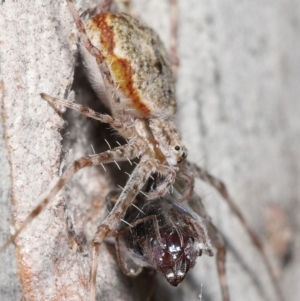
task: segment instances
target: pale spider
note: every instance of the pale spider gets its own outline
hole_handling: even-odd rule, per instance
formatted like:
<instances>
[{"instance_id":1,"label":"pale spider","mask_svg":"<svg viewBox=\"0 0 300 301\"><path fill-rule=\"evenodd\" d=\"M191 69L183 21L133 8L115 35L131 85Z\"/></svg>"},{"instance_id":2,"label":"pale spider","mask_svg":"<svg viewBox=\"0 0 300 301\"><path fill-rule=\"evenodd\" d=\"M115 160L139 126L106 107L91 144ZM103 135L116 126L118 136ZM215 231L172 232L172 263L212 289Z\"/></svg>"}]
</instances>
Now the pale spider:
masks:
<instances>
[{"instance_id":1,"label":"pale spider","mask_svg":"<svg viewBox=\"0 0 300 301\"><path fill-rule=\"evenodd\" d=\"M14 240L18 235L31 221L53 198L57 193L79 169L88 166L117 161L130 160L140 156L139 166L134 170L117 203L107 218L99 228L95 236L93 250L93 259L91 285L91 297L93 301L95 294L97 262L100 245L108 233L115 229L130 203L135 197L149 177L151 173L157 172L165 175L165 180L157 189L149 195L149 199L164 195L177 176L181 175L189 182L185 197L190 197L193 186L193 172L198 176L214 185L229 202L230 200L224 185L200 169L192 165L186 170L180 170L180 163L185 159L187 152L178 135L176 129L171 119L175 111L174 84L169 64L167 60L165 50L153 32L149 31L148 41L145 45L148 52L149 48L153 60L144 61L143 54L147 53L143 48L129 49L129 53L139 52L136 65L129 66L116 55L110 53L112 45L112 40L104 41L104 45L100 46L91 38L96 47L92 46L85 34L82 24L70 0L69 5L78 27L81 32L83 41L86 47L96 58L104 80L107 92L107 106L111 109L112 116L98 114L84 107L56 99L43 94L44 99L74 109L88 116L109 124L128 140L128 144L100 154L81 158L73 163L62 176L58 183L49 194L29 216L4 247ZM145 73L137 74L134 83L129 70L143 63L147 69ZM101 24L107 27L107 23L116 21L116 25L121 19L112 15L101 15ZM124 29L129 29L127 24L134 25L134 30L140 26L135 20L129 17L123 17ZM258 247L262 250L261 246L253 233L252 238ZM157 90L147 89L154 82ZM91 31L96 30L93 23L89 23ZM109 42L108 49L104 50L107 42ZM146 28L142 28L143 34ZM139 96L137 90L141 92Z\"/></svg>"}]
</instances>

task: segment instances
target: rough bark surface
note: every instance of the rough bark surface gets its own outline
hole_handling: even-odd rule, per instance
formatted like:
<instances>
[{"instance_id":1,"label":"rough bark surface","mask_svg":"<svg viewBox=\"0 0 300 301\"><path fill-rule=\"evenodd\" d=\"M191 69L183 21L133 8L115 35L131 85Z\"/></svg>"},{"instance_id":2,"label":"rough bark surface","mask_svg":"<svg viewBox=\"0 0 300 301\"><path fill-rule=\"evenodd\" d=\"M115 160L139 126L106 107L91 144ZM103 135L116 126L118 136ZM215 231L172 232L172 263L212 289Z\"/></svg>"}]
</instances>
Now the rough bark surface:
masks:
<instances>
[{"instance_id":1,"label":"rough bark surface","mask_svg":"<svg viewBox=\"0 0 300 301\"><path fill-rule=\"evenodd\" d=\"M300 299L299 275L300 257L300 223L299 219L300 199L299 183L300 175L300 98L300 4L297 0L259 1L179 0L178 46L179 68L177 89L178 101L177 124L189 150L189 160L203 166L225 182L231 194L251 226L262 240L278 273L285 300L295 301ZM103 110L88 84L76 53L77 33L65 1L18 1L3 1L0 5L0 195L0 241L5 241L13 230L10 225L17 228L55 182L64 167L74 159L92 152L91 143L97 153L108 148L104 139L116 144L116 137L106 130L108 126L93 122L71 111L61 116L38 95L42 92L62 98L66 97L71 86L76 92L77 101L87 104L95 109ZM101 168L82 171L39 217L22 233L14 245L0 255L0 300L83 300L87 300L90 268L90 240L101 220L101 207L109 188L125 182L115 165L105 173ZM239 222L219 195L207 185L196 181L196 191L203 199L209 213L225 239L228 251L227 266L229 287L232 300L276 300L275 293L260 257ZM202 290L202 300L221 300L214 258L202 257L195 268L178 288L169 287L161 276L157 278L154 300L198 300ZM145 300L137 288L146 276L133 280L122 275L117 263L113 248L107 244L102 247L98 274L99 300ZM170 34L170 0L132 0L132 12L156 30L168 46ZM80 12L94 8L97 1L76 1ZM277 205L280 213L273 219L266 215L271 205ZM277 243L264 234L266 228L276 228ZM283 227L293 242L290 246ZM289 221L278 225L281 219ZM286 246L288 251L279 251Z\"/></svg>"}]
</instances>

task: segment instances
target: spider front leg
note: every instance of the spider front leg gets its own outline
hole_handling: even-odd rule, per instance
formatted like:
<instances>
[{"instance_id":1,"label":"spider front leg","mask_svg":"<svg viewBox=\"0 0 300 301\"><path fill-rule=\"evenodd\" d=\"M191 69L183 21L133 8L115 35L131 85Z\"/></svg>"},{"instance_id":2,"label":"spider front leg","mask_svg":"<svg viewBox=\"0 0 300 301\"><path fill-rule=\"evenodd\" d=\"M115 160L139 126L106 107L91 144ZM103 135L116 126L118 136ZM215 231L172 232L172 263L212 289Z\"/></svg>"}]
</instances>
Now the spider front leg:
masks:
<instances>
[{"instance_id":1,"label":"spider front leg","mask_svg":"<svg viewBox=\"0 0 300 301\"><path fill-rule=\"evenodd\" d=\"M90 301L94 301L96 294L96 281L98 262L99 252L100 246L109 232L116 230L117 227L120 220L124 215L127 209L138 193L142 188L146 182L152 172L155 172L156 168L156 162L152 159L146 155L141 158L140 162L134 170L127 182L127 183L119 197L117 202L110 213L98 228L93 240L93 244L91 274L91 280Z\"/></svg>"},{"instance_id":2,"label":"spider front leg","mask_svg":"<svg viewBox=\"0 0 300 301\"><path fill-rule=\"evenodd\" d=\"M69 108L78 112L86 116L102 122L105 123L109 124L117 129L123 127L125 125L114 118L109 115L107 115L96 112L89 108L85 106L67 101L56 98L44 93L40 93L41 97L52 105L60 105Z\"/></svg>"},{"instance_id":3,"label":"spider front leg","mask_svg":"<svg viewBox=\"0 0 300 301\"><path fill-rule=\"evenodd\" d=\"M85 167L101 165L107 163L111 163L117 161L123 161L127 159L134 159L140 152L140 145L137 143L130 143L125 145L106 151L102 153L83 157L73 162L63 174L57 183L52 189L46 198L41 201L29 215L25 220L20 228L10 238L0 249L0 252L7 248L8 245L14 241L23 230L40 212L44 210L47 205L51 202L56 195L78 171Z\"/></svg>"}]
</instances>

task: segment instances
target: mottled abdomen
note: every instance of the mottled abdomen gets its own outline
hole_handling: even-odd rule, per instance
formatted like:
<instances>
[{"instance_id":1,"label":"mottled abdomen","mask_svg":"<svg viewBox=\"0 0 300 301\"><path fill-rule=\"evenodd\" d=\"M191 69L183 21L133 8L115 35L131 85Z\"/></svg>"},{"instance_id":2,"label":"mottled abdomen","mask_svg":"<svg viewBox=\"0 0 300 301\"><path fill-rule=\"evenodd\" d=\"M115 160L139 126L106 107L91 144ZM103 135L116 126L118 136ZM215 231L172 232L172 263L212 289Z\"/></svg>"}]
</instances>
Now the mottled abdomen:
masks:
<instances>
[{"instance_id":1,"label":"mottled abdomen","mask_svg":"<svg viewBox=\"0 0 300 301\"><path fill-rule=\"evenodd\" d=\"M161 41L156 33L151 29L145 26L135 19L125 14L120 14L104 13L96 16L89 21L86 26L87 33L90 38L93 45L100 50L103 62L107 66L109 75L106 78L113 98L109 100L111 109L113 113L124 111L128 114L141 118L169 118L174 114L176 109L174 81L167 53Z\"/></svg>"}]
</instances>

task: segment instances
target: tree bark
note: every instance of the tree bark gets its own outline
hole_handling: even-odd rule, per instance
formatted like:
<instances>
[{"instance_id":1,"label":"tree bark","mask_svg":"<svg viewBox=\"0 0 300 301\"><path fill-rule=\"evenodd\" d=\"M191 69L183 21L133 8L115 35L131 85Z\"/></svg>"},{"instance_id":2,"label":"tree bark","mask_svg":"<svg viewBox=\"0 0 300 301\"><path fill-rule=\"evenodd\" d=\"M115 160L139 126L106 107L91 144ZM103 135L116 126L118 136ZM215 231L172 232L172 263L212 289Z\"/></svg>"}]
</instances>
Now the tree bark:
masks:
<instances>
[{"instance_id":1,"label":"tree bark","mask_svg":"<svg viewBox=\"0 0 300 301\"><path fill-rule=\"evenodd\" d=\"M178 35L177 44L179 63L177 87L178 109L176 120L189 151L189 160L205 168L225 182L233 198L251 226L263 242L273 265L278 273L285 300L296 301L300 296L299 280L300 252L299 218L300 196L299 186L300 170L300 101L300 40L300 4L294 0L266 1L191 1L179 1ZM107 130L108 126L93 122L73 112L61 115L40 97L41 92L65 99L71 87L76 91L76 101L86 104L96 109L103 110L88 84L77 53L77 31L65 1L3 1L0 5L0 96L1 124L0 158L1 244L10 237L10 223L16 229L57 180L62 169L76 158L92 153L91 143L98 153L108 148L104 139L116 146L116 138ZM102 217L102 209L106 194L118 184L123 185L125 179L114 165L105 172L101 167L82 171L67 187L25 230L10 248L0 255L0 300L66 300L87 300L89 289L90 255L90 241ZM201 196L212 219L225 239L227 247L227 276L232 300L276 300L276 296L265 268L258 253L238 220L215 190L197 179L195 191ZM214 258L202 256L193 270L178 288L170 287L162 277L158 275L154 300L198 300L201 292L204 300L221 300ZM108 243L101 247L97 284L100 300L144 300L138 287L144 276L134 280L124 276L119 269L113 249ZM157 31L168 47L170 43L170 0L131 0L131 12ZM265 217L271 205L276 205L286 222L289 239L284 239L281 226L276 233L282 246L293 244L288 250L289 260L284 263L271 239L264 234L265 228L279 221ZM84 17L98 3L87 1L76 1L76 6Z\"/></svg>"}]
</instances>

